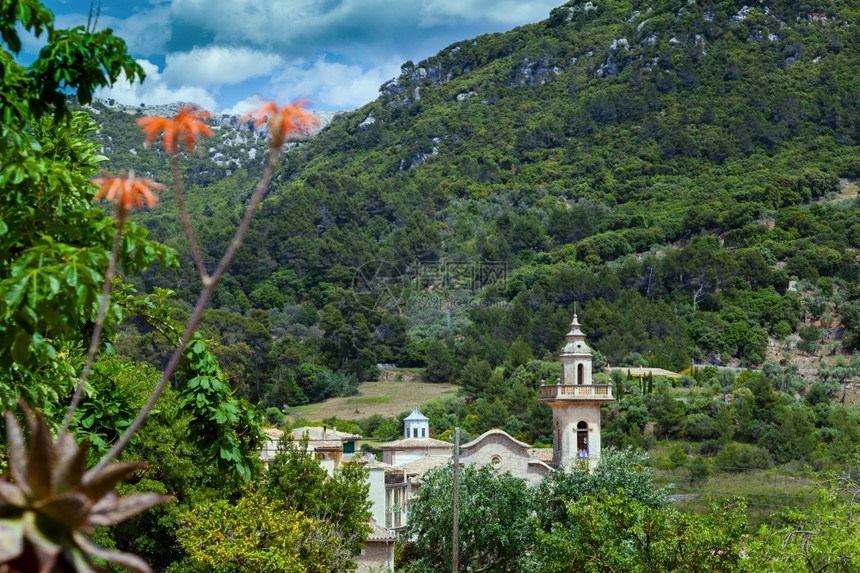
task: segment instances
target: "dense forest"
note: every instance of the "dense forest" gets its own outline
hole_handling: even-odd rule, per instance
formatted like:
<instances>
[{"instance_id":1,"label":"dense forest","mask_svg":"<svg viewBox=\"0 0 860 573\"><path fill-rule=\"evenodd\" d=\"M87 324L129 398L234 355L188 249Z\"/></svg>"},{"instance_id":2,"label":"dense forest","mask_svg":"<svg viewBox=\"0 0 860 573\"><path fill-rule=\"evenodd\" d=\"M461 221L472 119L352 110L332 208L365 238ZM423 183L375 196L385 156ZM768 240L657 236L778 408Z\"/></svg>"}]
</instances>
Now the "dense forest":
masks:
<instances>
[{"instance_id":1,"label":"dense forest","mask_svg":"<svg viewBox=\"0 0 860 573\"><path fill-rule=\"evenodd\" d=\"M856 464L860 422L852 383L860 376L860 225L857 68L860 55L860 10L848 2L771 0L751 7L737 1L617 0L565 3L541 22L456 43L421 63L407 62L371 104L342 114L310 138L288 142L275 131L257 132L237 118L215 118L210 137L179 149L152 126L208 135L201 112L178 110L182 120L150 119L147 145L136 123L147 113L92 99L93 89L143 74L111 31L55 30L52 15L35 0L3 2L0 146L0 400L29 427L29 451L13 414L5 417L0 529L22 542L0 547L0 559L94 566L107 561L146 571L130 556L92 546L85 533L107 548L135 552L161 571L350 571L367 535L364 472L355 467L328 481L312 459L287 442L265 476L257 458L263 420L282 424L284 409L355 393L387 363L418 370L431 382L455 382L458 395L421 405L437 437L459 426L470 437L496 427L537 446L551 443L550 409L538 400L539 384L558 378L557 353L575 311L595 353L595 381L613 384L616 400L603 411L604 444L614 449L600 473L559 472L538 491L479 468L463 479L518 511L485 516L472 533L492 551L472 564L494 570L694 570L706 561L725 570L764 570L781 560L780 543L798 545L798 563L855 570L860 550L836 540L858 538L848 499L860 489L848 468ZM743 502L729 501L700 514L678 512L653 485L650 465L680 470L687 481L776 467L832 478L814 509L749 522ZM400 546L400 559L414 572L444 565L430 516L438 515L451 472L431 474L415 506L420 543ZM401 419L332 420L377 440L397 437ZM27 67L15 61L21 46L16 24L48 41L39 58ZM679 379L636 379L606 365L660 367L684 373ZM134 497L143 492L173 495L175 502L125 520L163 497ZM157 180L183 190L148 200ZM672 543L652 546L644 526ZM123 198L112 207L93 206L93 198ZM109 494L124 476L118 491L136 503L118 501ZM627 447L661 452L650 460Z\"/></svg>"},{"instance_id":2,"label":"dense forest","mask_svg":"<svg viewBox=\"0 0 860 573\"><path fill-rule=\"evenodd\" d=\"M379 362L426 368L429 380L461 382L471 401L485 396L467 389L470 360L509 379L514 367L534 359L552 362L576 305L591 345L613 366L643 364L680 371L694 365L759 367L797 354L846 359L859 345L860 218L857 207L857 92L853 82L858 40L852 7L839 3L802 4L780 2L749 8L734 3L608 2L559 6L545 22L456 43L426 61L404 64L401 76L382 86L377 101L339 116L320 133L290 152L236 259L214 295L203 329L239 394L268 408L303 404L354 391L359 381L375 378ZM241 140L243 154L261 143L240 126L217 131L211 149L187 156L188 202L206 258L222 251L260 162L241 157L229 174L217 157ZM170 177L167 153L128 142L135 117L96 103L99 141L111 148L111 161L157 177ZM141 290L169 286L180 314L199 286L188 263L179 271L149 270L137 282ZM180 261L190 261L169 198L138 219L157 239L179 250ZM152 331L128 329L117 345L132 358L157 362L159 339ZM523 413L512 413L532 441L544 435Z\"/></svg>"}]
</instances>

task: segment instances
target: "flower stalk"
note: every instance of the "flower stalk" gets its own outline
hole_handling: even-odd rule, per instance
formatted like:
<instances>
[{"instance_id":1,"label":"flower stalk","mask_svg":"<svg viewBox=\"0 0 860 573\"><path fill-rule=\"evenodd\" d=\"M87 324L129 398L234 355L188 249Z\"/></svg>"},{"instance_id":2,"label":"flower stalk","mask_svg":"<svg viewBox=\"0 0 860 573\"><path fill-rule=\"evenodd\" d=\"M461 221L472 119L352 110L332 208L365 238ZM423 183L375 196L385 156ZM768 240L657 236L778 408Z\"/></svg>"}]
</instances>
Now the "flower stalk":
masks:
<instances>
[{"instance_id":1,"label":"flower stalk","mask_svg":"<svg viewBox=\"0 0 860 573\"><path fill-rule=\"evenodd\" d=\"M163 131L165 148L173 157L174 186L183 225L203 286L184 331L166 366L158 383L144 406L120 438L95 466L96 470L102 469L121 453L144 422L176 371L187 346L198 326L215 288L232 261L246 234L259 205L265 196L279 161L280 152L287 139L294 134L301 135L309 134L316 123L316 118L302 108L303 102L297 102L279 110L275 104L269 103L245 117L256 117L255 126L259 127L267 118L271 137L267 166L251 198L240 223L228 247L211 275L207 273L182 196L181 179L178 164L178 151L177 140L184 137L189 152L193 150L193 144L199 134L211 135L211 130L199 120L210 116L206 113L183 108L173 121L155 117L143 118L137 122L143 126L149 144L159 131Z\"/></svg>"},{"instance_id":2,"label":"flower stalk","mask_svg":"<svg viewBox=\"0 0 860 573\"><path fill-rule=\"evenodd\" d=\"M115 177L107 174L92 181L100 187L95 196L94 201L104 197L108 200L116 202L115 215L117 222L117 227L107 268L97 315L85 365L57 437L58 444L69 428L75 412L80 403L99 346L113 281L115 277L124 226L132 208L136 205L139 209L144 203L151 208L158 202L153 190L163 190L164 186L146 179L135 178L134 172Z\"/></svg>"}]
</instances>

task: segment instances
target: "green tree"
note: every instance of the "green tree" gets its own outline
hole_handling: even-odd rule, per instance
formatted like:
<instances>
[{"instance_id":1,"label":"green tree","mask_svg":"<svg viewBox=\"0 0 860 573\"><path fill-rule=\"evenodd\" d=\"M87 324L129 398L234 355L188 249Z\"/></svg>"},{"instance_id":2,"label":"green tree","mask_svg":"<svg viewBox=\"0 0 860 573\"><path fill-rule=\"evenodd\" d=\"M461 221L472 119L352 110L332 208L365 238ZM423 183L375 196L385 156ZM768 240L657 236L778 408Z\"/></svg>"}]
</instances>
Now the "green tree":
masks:
<instances>
[{"instance_id":1,"label":"green tree","mask_svg":"<svg viewBox=\"0 0 860 573\"><path fill-rule=\"evenodd\" d=\"M692 573L740 571L742 537L746 530L743 502L730 502L712 506L707 514L682 513L671 507L652 507L622 492L588 496L568 503L566 520L537 533L537 546L532 558L536 561L533 570L557 573L624 571L634 573L669 571Z\"/></svg>"},{"instance_id":2,"label":"green tree","mask_svg":"<svg viewBox=\"0 0 860 573\"><path fill-rule=\"evenodd\" d=\"M660 392L654 395L653 415L657 424L658 433L663 436L672 438L676 438L683 434L687 421L687 409L684 402L676 399L669 393L667 388L662 387Z\"/></svg>"},{"instance_id":3,"label":"green tree","mask_svg":"<svg viewBox=\"0 0 860 573\"><path fill-rule=\"evenodd\" d=\"M544 532L551 531L555 523L568 524L568 507L569 503L591 496L596 496L621 492L628 498L636 500L650 507L663 507L666 503L667 490L653 488L653 473L647 455L643 452L628 448L623 450L607 447L602 453L601 460L592 473L574 468L567 470L556 470L548 473L534 489L534 509L536 513L537 527Z\"/></svg>"},{"instance_id":4,"label":"green tree","mask_svg":"<svg viewBox=\"0 0 860 573\"><path fill-rule=\"evenodd\" d=\"M792 573L831 571L842 573L857 571L860 566L860 526L850 504L841 499L835 490L820 490L818 503L803 511L793 510L782 511L782 526L764 526L749 541L745 549L746 558L743 562L743 570L750 572L776 570Z\"/></svg>"},{"instance_id":5,"label":"green tree","mask_svg":"<svg viewBox=\"0 0 860 573\"><path fill-rule=\"evenodd\" d=\"M454 374L454 360L446 344L436 339L432 339L427 346L425 358L428 380L434 382L448 382Z\"/></svg>"},{"instance_id":6,"label":"green tree","mask_svg":"<svg viewBox=\"0 0 860 573\"><path fill-rule=\"evenodd\" d=\"M463 393L471 399L476 399L482 395L493 373L491 366L487 361L472 357L466 362L461 372L459 377Z\"/></svg>"},{"instance_id":7,"label":"green tree","mask_svg":"<svg viewBox=\"0 0 860 573\"><path fill-rule=\"evenodd\" d=\"M801 340L798 344L798 349L810 355L814 355L820 346L820 338L821 334L819 329L814 324L810 324L799 329L798 334Z\"/></svg>"},{"instance_id":8,"label":"green tree","mask_svg":"<svg viewBox=\"0 0 860 573\"><path fill-rule=\"evenodd\" d=\"M465 464L460 469L459 532L459 563L462 570L522 571L527 549L531 546L530 512L529 493L524 481L505 473L499 473L491 467ZM429 471L410 508L410 519L405 536L413 545L410 551L415 557L410 566L414 571L441 572L451 571L451 556L453 471L450 466Z\"/></svg>"},{"instance_id":9,"label":"green tree","mask_svg":"<svg viewBox=\"0 0 860 573\"><path fill-rule=\"evenodd\" d=\"M367 524L370 518L369 483L367 479L367 470L356 464L347 463L331 477L307 449L307 440L293 442L287 434L279 444L279 451L269 465L266 484L266 496L283 504L288 510L298 512L320 524L329 539L331 557L327 561L316 564L308 571L350 571L356 566L353 557L359 554L370 530ZM315 556L303 554L304 549L300 547L299 551L305 563L309 563Z\"/></svg>"},{"instance_id":10,"label":"green tree","mask_svg":"<svg viewBox=\"0 0 860 573\"><path fill-rule=\"evenodd\" d=\"M91 204L96 190L89 181L105 159L87 137L98 128L85 113L71 113L66 106L65 90L77 90L80 102L89 103L94 89L114 84L123 74L130 79L143 78L142 70L127 53L125 43L108 29L97 33L82 28L55 29L53 15L36 0L4 1L0 29L4 46L0 45L0 101L3 107L0 122L0 261L0 362L4 375L0 376L0 401L3 408L11 407L19 395L38 408L48 407L75 386L77 362L97 320L98 298L104 283L118 222ZM138 273L157 260L164 264L174 264L174 252L147 239L147 231L131 222L124 223L116 260L128 274ZM22 29L46 40L38 58L25 68L14 60L21 48L19 33ZM115 316L120 310L114 302L107 316Z\"/></svg>"},{"instance_id":11,"label":"green tree","mask_svg":"<svg viewBox=\"0 0 860 573\"><path fill-rule=\"evenodd\" d=\"M534 359L530 348L522 337L518 337L511 345L509 350L507 363L511 370L518 368L516 367L526 365Z\"/></svg>"},{"instance_id":12,"label":"green tree","mask_svg":"<svg viewBox=\"0 0 860 573\"><path fill-rule=\"evenodd\" d=\"M296 573L334 571L338 565L334 558L337 540L330 538L324 527L300 511L287 508L282 500L271 500L249 483L239 500L221 499L201 505L182 515L177 533L178 540L186 554L185 558L169 571L213 571L223 573L250 571Z\"/></svg>"}]
</instances>

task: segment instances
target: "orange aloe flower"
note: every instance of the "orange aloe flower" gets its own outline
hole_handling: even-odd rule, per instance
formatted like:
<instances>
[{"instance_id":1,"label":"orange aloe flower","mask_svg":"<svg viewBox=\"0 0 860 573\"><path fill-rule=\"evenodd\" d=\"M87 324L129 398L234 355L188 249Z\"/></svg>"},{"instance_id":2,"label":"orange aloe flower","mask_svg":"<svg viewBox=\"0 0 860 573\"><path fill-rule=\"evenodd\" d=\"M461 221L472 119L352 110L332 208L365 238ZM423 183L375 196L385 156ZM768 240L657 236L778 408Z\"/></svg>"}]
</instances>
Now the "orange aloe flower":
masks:
<instances>
[{"instance_id":1,"label":"orange aloe flower","mask_svg":"<svg viewBox=\"0 0 860 573\"><path fill-rule=\"evenodd\" d=\"M151 144L159 132L163 132L165 150L169 153L174 155L178 153L182 138L184 138L187 149L191 153L199 135L204 135L211 138L213 133L210 127L202 121L211 117L210 112L187 106L182 106L174 118L166 118L159 116L149 116L138 119L136 123L141 126L146 137L146 145Z\"/></svg>"},{"instance_id":2,"label":"orange aloe flower","mask_svg":"<svg viewBox=\"0 0 860 573\"><path fill-rule=\"evenodd\" d=\"M149 209L156 204L158 200L152 190L164 190L164 185L142 178L135 178L133 170L127 174L123 173L119 176L114 176L110 174L91 180L99 189L94 198L96 202L103 197L109 201L116 202L119 208L123 213L127 212L134 206L142 208L144 201Z\"/></svg>"},{"instance_id":3,"label":"orange aloe flower","mask_svg":"<svg viewBox=\"0 0 860 573\"><path fill-rule=\"evenodd\" d=\"M272 139L272 145L279 148L290 135L309 135L313 129L319 122L315 116L303 108L308 105L305 100L298 100L279 109L276 103L269 102L243 116L240 121L244 122L256 117L253 127L258 128L268 119L268 124Z\"/></svg>"}]
</instances>

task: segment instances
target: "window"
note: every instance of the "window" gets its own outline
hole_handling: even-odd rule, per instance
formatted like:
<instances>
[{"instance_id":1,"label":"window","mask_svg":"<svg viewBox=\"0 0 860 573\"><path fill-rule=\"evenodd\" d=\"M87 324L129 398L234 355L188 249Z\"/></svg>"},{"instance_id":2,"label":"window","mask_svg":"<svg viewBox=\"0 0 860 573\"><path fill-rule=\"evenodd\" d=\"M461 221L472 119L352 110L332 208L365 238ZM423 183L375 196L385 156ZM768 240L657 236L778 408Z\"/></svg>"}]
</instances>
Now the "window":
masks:
<instances>
[{"instance_id":1,"label":"window","mask_svg":"<svg viewBox=\"0 0 860 573\"><path fill-rule=\"evenodd\" d=\"M576 433L577 437L577 457L588 457L588 424L584 421L580 421L577 425Z\"/></svg>"},{"instance_id":2,"label":"window","mask_svg":"<svg viewBox=\"0 0 860 573\"><path fill-rule=\"evenodd\" d=\"M411 437L416 438L418 437L417 434L418 431L417 428L413 428L412 430L413 436Z\"/></svg>"},{"instance_id":3,"label":"window","mask_svg":"<svg viewBox=\"0 0 860 573\"><path fill-rule=\"evenodd\" d=\"M394 492L393 518L394 526L397 527L401 525L401 505L402 501L401 496L401 491L397 488Z\"/></svg>"},{"instance_id":4,"label":"window","mask_svg":"<svg viewBox=\"0 0 860 573\"><path fill-rule=\"evenodd\" d=\"M426 430L427 429L423 428L421 430L421 437L424 438L426 437Z\"/></svg>"}]
</instances>

